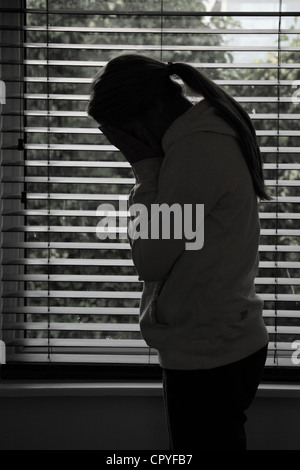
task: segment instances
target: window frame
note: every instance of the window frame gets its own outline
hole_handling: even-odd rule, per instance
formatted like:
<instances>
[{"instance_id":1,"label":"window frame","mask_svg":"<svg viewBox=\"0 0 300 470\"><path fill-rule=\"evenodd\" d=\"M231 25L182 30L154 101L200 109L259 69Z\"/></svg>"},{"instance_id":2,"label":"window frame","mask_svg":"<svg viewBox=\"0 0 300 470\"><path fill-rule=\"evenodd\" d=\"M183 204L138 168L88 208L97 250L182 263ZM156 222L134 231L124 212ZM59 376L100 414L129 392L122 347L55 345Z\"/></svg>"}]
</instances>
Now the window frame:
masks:
<instances>
[{"instance_id":1,"label":"window frame","mask_svg":"<svg viewBox=\"0 0 300 470\"><path fill-rule=\"evenodd\" d=\"M9 364L1 366L1 377L4 379L23 378L42 379L60 379L66 377L70 379L99 379L108 380L113 378L119 380L125 379L157 380L161 379L162 372L160 366L156 365L147 365L143 366L135 365L95 364L97 365L87 364L42 364ZM271 381L289 381L294 382L299 380L299 371L294 367L274 367L270 366L264 370L263 380L268 382ZM272 12L259 13L255 12L251 13L241 12L239 16L272 16ZM20 11L25 11L24 4L24 0L17 0L20 7ZM16 34L21 34L22 26L19 24L11 26L16 26ZM8 7L1 7L1 11L9 13L12 10ZM22 106L22 95L20 97L17 106ZM285 16L291 16L294 12L288 12ZM10 5L8 1L4 0L4 4ZM215 12L210 12L209 15L213 16ZM278 17L278 12L273 14ZM230 11L226 15L230 16ZM20 133L23 131L20 127ZM286 14L282 13L283 17Z\"/></svg>"},{"instance_id":2,"label":"window frame","mask_svg":"<svg viewBox=\"0 0 300 470\"><path fill-rule=\"evenodd\" d=\"M14 48L13 59L19 62L18 69L18 77L15 77L15 82L13 86L13 92L15 96L13 101L13 105L9 110L17 115L12 117L14 131L9 135L9 144L16 147L16 152L23 149L23 142L22 138L23 132L19 114L23 113L24 80L23 75L23 68L21 64L22 60L21 58L23 53L22 49ZM22 43L23 15L25 0L15 0L16 5L15 8L11 9L9 0L2 0L2 5L1 10L11 22L9 22L10 32L10 38L17 43ZM3 185L1 184L0 202L1 206L0 229L1 242L0 275L0 339L2 339L2 331L4 319L3 310L3 254L4 250L2 249L3 243L3 220L2 216L3 204ZM0 160L1 182L3 177L3 170L2 161L3 157L2 144L0 150ZM19 168L14 168L12 175L22 177L22 170ZM21 255L21 249L14 248L11 255L17 257ZM17 234L12 234L12 239L17 246L19 234ZM17 185L18 190L21 195L24 186L21 183ZM18 282L10 281L11 288L15 290ZM14 201L10 201L10 210L17 206ZM2 134L3 117L1 113L0 129ZM1 365L1 376L4 369L10 367L7 365ZM0 42L2 42L3 31L0 29ZM14 315L9 315L10 320L14 321ZM2 64L0 64L0 72L2 77ZM4 54L1 49L1 60ZM18 143L18 149L16 145L16 140ZM19 268L14 267L12 271ZM10 15L11 11L15 14ZM16 136L20 136L18 140ZM15 185L14 189L17 190Z\"/></svg>"}]
</instances>

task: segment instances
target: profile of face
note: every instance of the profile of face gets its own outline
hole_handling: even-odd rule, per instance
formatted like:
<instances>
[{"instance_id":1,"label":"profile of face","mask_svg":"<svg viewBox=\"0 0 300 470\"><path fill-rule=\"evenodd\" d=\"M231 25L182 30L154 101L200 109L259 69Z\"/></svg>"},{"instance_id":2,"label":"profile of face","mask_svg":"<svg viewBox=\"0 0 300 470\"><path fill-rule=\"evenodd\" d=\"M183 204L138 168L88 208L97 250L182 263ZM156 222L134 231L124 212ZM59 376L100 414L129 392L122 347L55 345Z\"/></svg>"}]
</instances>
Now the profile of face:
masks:
<instances>
[{"instance_id":1,"label":"profile of face","mask_svg":"<svg viewBox=\"0 0 300 470\"><path fill-rule=\"evenodd\" d=\"M154 99L149 107L147 107L144 112L140 115L130 117L127 121L123 122L115 127L120 127L120 129L133 136L141 140L143 140L145 129L149 130L160 142L169 127L178 117L189 109L193 104L183 97L180 97L170 105L167 100L161 99Z\"/></svg>"},{"instance_id":2,"label":"profile of face","mask_svg":"<svg viewBox=\"0 0 300 470\"><path fill-rule=\"evenodd\" d=\"M131 116L126 120L120 123L112 125L115 129L119 129L136 138L140 140L143 140L144 133L146 129L150 130L157 138L161 140L171 118L165 115L163 111L163 106L158 106L156 107L150 107L146 109L143 113L135 116ZM106 126L104 122L99 128L100 130L104 130Z\"/></svg>"}]
</instances>

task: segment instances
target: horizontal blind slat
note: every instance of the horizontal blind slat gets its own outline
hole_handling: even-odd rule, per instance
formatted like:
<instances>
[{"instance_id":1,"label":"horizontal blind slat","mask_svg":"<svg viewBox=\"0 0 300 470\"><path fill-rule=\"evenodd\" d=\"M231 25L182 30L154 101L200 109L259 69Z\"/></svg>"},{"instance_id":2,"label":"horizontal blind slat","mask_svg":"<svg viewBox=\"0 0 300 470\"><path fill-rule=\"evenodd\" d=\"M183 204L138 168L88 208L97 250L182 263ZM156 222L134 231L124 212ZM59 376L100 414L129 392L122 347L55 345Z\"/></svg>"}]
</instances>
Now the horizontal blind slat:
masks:
<instances>
[{"instance_id":1,"label":"horizontal blind slat","mask_svg":"<svg viewBox=\"0 0 300 470\"><path fill-rule=\"evenodd\" d=\"M41 200L45 199L54 200L76 200L105 201L128 200L128 196L124 195L116 194L92 194L76 193L78 194L70 193L26 193L26 198L33 200ZM264 204L276 204L277 202L282 203L300 203L300 196L285 197L287 196L279 196L278 198L274 198L270 201L264 202ZM3 199L20 199L21 195L19 194L5 194L4 192Z\"/></svg>"},{"instance_id":2,"label":"horizontal blind slat","mask_svg":"<svg viewBox=\"0 0 300 470\"><path fill-rule=\"evenodd\" d=\"M51 290L50 293L47 291L42 291L34 290L32 291L29 290L25 291L3 292L3 298L39 298L44 299L48 298L52 299L67 298L99 299L97 298L124 299L141 299L141 292L128 292L122 291L118 292L96 291L57 291ZM300 301L300 294L267 294L261 293L260 296L264 301L275 301L298 302Z\"/></svg>"},{"instance_id":3,"label":"horizontal blind slat","mask_svg":"<svg viewBox=\"0 0 300 470\"><path fill-rule=\"evenodd\" d=\"M111 201L128 200L128 196L124 195L116 194L104 194L98 193L100 194L76 193L77 194L71 193L32 193L28 192L30 193L26 193L26 199L37 200L62 200L85 201ZM19 194L4 194L3 199L20 199L21 195Z\"/></svg>"},{"instance_id":4,"label":"horizontal blind slat","mask_svg":"<svg viewBox=\"0 0 300 470\"><path fill-rule=\"evenodd\" d=\"M3 275L2 280L7 282L11 281L26 282L32 281L33 282L66 282L68 283L73 282L96 283L118 283L122 282L127 283L134 283L138 282L138 276L112 275L69 275L46 275L40 274L36 275L28 274L25 275L9 275L11 276Z\"/></svg>"},{"instance_id":5,"label":"horizontal blind slat","mask_svg":"<svg viewBox=\"0 0 300 470\"><path fill-rule=\"evenodd\" d=\"M0 43L0 47L20 48L29 49L46 49L53 50L51 49L82 50L94 50L98 51L105 50L130 50L134 49L161 50L161 45L145 44L141 45L136 43L128 44L106 44L102 43L96 44L70 43L66 44L62 43L55 43L53 42L49 44L45 43L25 43L24 46L20 44ZM240 46L232 44L225 46L191 45L184 46L183 44L177 45L168 44L163 46L163 50L180 50L211 51L225 51L260 52L258 51L269 52L278 52L278 46L272 46L268 45L263 46L259 45L246 46ZM281 46L280 50L283 51L296 52L300 51L300 47L296 46ZM161 34L161 30L154 28L153 33ZM176 34L174 30L170 30L165 34ZM192 35L191 31L185 30L180 30ZM59 28L59 31L71 31L69 30L64 30ZM193 34L199 34L196 30ZM109 31L104 31L102 32L106 33Z\"/></svg>"},{"instance_id":6,"label":"horizontal blind slat","mask_svg":"<svg viewBox=\"0 0 300 470\"><path fill-rule=\"evenodd\" d=\"M156 6L151 9L130 9L130 10L119 8L119 4L113 9L93 9L93 8L84 10L75 8L49 8L46 12L46 8L0 8L0 12L13 13L30 13L31 15L38 14L46 14L47 11L49 15L78 15L81 17L94 15L115 16L128 16L132 15L141 16L157 16L161 18L162 14L167 17L187 16L196 17L222 17L226 16L241 17L277 17L275 18L284 17L297 16L297 12L293 10L289 11L280 11L279 5L275 8L256 11L249 7L244 10L228 10L209 8L210 9L194 8L185 10L181 9L177 10L173 9L167 11L166 7L162 13L160 6Z\"/></svg>"},{"instance_id":7,"label":"horizontal blind slat","mask_svg":"<svg viewBox=\"0 0 300 470\"><path fill-rule=\"evenodd\" d=\"M36 307L33 306L29 307L6 307L2 314L9 315L13 314L16 315L28 315L32 314L39 315L57 315L61 316L73 314L76 315L116 315L139 315L139 308L123 307L50 307L50 310L46 307ZM274 318L275 314L280 318L299 318L299 310L285 310L279 309L275 311L274 309L265 309L263 312L264 317L269 318Z\"/></svg>"},{"instance_id":8,"label":"horizontal blind slat","mask_svg":"<svg viewBox=\"0 0 300 470\"><path fill-rule=\"evenodd\" d=\"M215 81L215 83L222 86L229 85L241 85L266 86L271 86L278 85L282 86L286 85L291 86L294 84L294 80L284 79L278 80L280 81L270 79L252 80L247 79L243 80L221 79ZM85 84L91 84L93 79L92 78L78 77L67 77L63 78L51 76L50 77L36 76L24 76L24 83L62 83ZM18 78L13 79L12 77L6 81L7 83L18 82Z\"/></svg>"},{"instance_id":9,"label":"horizontal blind slat","mask_svg":"<svg viewBox=\"0 0 300 470\"><path fill-rule=\"evenodd\" d=\"M19 322L17 323L7 323L4 328L6 330L21 330L32 331L30 330L51 332L62 331L66 332L81 331L104 332L114 331L117 332L140 332L139 324L107 323L79 323L77 324L69 322L70 323L58 323L52 322L49 328L48 323L38 322L27 322L25 323Z\"/></svg>"},{"instance_id":10,"label":"horizontal blind slat","mask_svg":"<svg viewBox=\"0 0 300 470\"><path fill-rule=\"evenodd\" d=\"M4 227L2 232L37 233L49 233L47 232L56 233L95 233L110 234L115 238L117 238L117 234L123 238L127 239L127 227L109 227L102 230L100 228L85 226L80 227L74 226L54 226L50 225L48 226L26 226ZM274 236L278 237L285 236L300 236L300 230L296 229L278 229L280 230L272 229L261 229L261 236Z\"/></svg>"},{"instance_id":11,"label":"horizontal blind slat","mask_svg":"<svg viewBox=\"0 0 300 470\"><path fill-rule=\"evenodd\" d=\"M46 94L41 94L34 93L30 94L25 94L24 97L25 99L36 100L41 100L45 101L49 100L56 101L54 100L62 101L60 100L71 101L84 101L88 102L89 98L89 95L83 95L53 94L48 95ZM235 100L241 103L294 103L294 98L291 96L276 97L276 96L261 97L239 96L232 96Z\"/></svg>"},{"instance_id":12,"label":"horizontal blind slat","mask_svg":"<svg viewBox=\"0 0 300 470\"><path fill-rule=\"evenodd\" d=\"M41 210L29 210L7 211L9 212L4 211L3 216L26 216L47 217L45 216L54 217L95 217L97 216L102 217L106 216L109 217L113 217L130 218L130 212L126 210L127 211L121 211L95 210L91 211L79 210L56 210L50 211L39 209ZM291 216L296 218L297 214L291 214Z\"/></svg>"},{"instance_id":13,"label":"horizontal blind slat","mask_svg":"<svg viewBox=\"0 0 300 470\"><path fill-rule=\"evenodd\" d=\"M49 211L41 209L37 209L35 210L28 210L6 211L2 212L4 216L19 216L23 217L27 216L46 217L44 216L55 217L94 217L98 216L101 217L108 216L106 217L129 218L130 216L129 210L114 210L114 211L106 209L104 210L97 209L92 211L82 210L51 210ZM265 212L260 214L260 219L272 219L273 221L276 216L280 220L290 219L300 220L300 213L273 213Z\"/></svg>"},{"instance_id":14,"label":"horizontal blind slat","mask_svg":"<svg viewBox=\"0 0 300 470\"><path fill-rule=\"evenodd\" d=\"M136 181L132 178L120 178L122 177L114 178L97 178L91 177L87 178L73 177L50 177L48 180L48 177L12 177L10 176L2 178L2 182L6 183L10 182L31 183L36 183L59 184L105 184L112 185L110 184L129 185L134 185Z\"/></svg>"},{"instance_id":15,"label":"horizontal blind slat","mask_svg":"<svg viewBox=\"0 0 300 470\"><path fill-rule=\"evenodd\" d=\"M138 282L138 276L106 275L108 276L102 275L45 275L41 274L35 275L30 274L28 275L9 275L11 276L4 275L2 278L3 281L10 281L27 282L31 281L36 282L83 282L87 283L112 282L124 282L129 283ZM266 278L260 277L255 280L257 285L263 284L274 285L286 285L290 286L295 285L300 285L300 279L296 278L274 278Z\"/></svg>"},{"instance_id":16,"label":"horizontal blind slat","mask_svg":"<svg viewBox=\"0 0 300 470\"><path fill-rule=\"evenodd\" d=\"M96 323L92 324L82 323L78 324L70 323L58 323L52 322L50 327L48 327L48 323L37 322L33 323L31 322L23 323L7 323L4 329L7 330L22 330L31 331L58 332L56 331L65 332L92 331L95 332L140 332L139 325L137 324L124 324L120 323L116 324L104 323ZM269 334L275 334L275 333L283 335L300 334L300 327L292 326L268 326L267 329ZM128 342L128 347L132 347L129 340ZM34 346L31 343L30 346ZM106 346L103 343L102 346Z\"/></svg>"},{"instance_id":17,"label":"horizontal blind slat","mask_svg":"<svg viewBox=\"0 0 300 470\"><path fill-rule=\"evenodd\" d=\"M69 134L100 135L101 133L98 129L90 128L81 128L71 127L67 128L63 127L28 127L23 130L27 133L52 134ZM259 130L255 132L259 137L268 136L272 136L276 137L278 134L282 137L290 137L294 136L296 137L300 136L300 131L294 130L277 131L267 130ZM21 161L14 163L21 165L34 166L35 162L37 164L44 165L44 161L41 160L37 161L29 161L31 160L25 162ZM131 166L126 162L99 162L99 164L118 164L129 167ZM4 133L19 133L19 129L5 129L5 128L1 130ZM54 165L59 163L52 160L49 165ZM66 161L62 161L61 164L65 164L66 166L71 162ZM8 166L11 161L7 161L2 164ZM285 165L289 165L292 167L297 164L290 163ZM284 168L284 164L280 164L279 168ZM88 164L93 162L85 161L87 162L81 162ZM264 164L267 165L272 165L270 164Z\"/></svg>"},{"instance_id":18,"label":"horizontal blind slat","mask_svg":"<svg viewBox=\"0 0 300 470\"><path fill-rule=\"evenodd\" d=\"M93 68L95 67L100 68L108 64L107 62L99 61L61 60L46 60L41 59L37 60L25 60L22 64L15 61L6 61L5 64L8 65L46 66L51 67L67 66L72 67L89 67ZM277 65L266 63L258 63L254 64L250 62L248 63L229 63L225 62L205 63L198 62L191 64L198 68L213 69L276 69ZM148 52L152 50L160 51L161 47L150 47L144 46L142 48L135 46L129 51L141 50ZM300 69L300 63L282 63L281 66L285 69ZM166 51L173 50L167 46L164 46L163 50ZM182 50L178 46L173 48L176 50ZM3 63L0 59L0 64ZM128 49L125 46L124 49Z\"/></svg>"},{"instance_id":19,"label":"horizontal blind slat","mask_svg":"<svg viewBox=\"0 0 300 470\"><path fill-rule=\"evenodd\" d=\"M24 291L4 292L3 294L3 298L38 298L43 299L49 298L54 299L65 298L76 299L80 298L85 299L140 299L141 296L141 292L131 292L121 291L117 292L101 291L59 291L51 290L50 292L46 291L32 290L28 290Z\"/></svg>"},{"instance_id":20,"label":"horizontal blind slat","mask_svg":"<svg viewBox=\"0 0 300 470\"><path fill-rule=\"evenodd\" d=\"M74 353L70 354L57 353L52 350L51 357L51 363L64 364L68 363L75 364L97 364L124 365L137 364L135 365L143 364L147 365L154 364L158 364L158 358L154 351L150 352L146 350L141 352L137 351L130 355L127 354L123 351L118 354L116 351L112 351L108 354L101 353L93 354L89 353L81 354L78 351ZM50 363L48 353L38 353L22 351L21 353L10 354L8 351L7 358L7 362L15 362L28 364L33 363Z\"/></svg>"},{"instance_id":21,"label":"horizontal blind slat","mask_svg":"<svg viewBox=\"0 0 300 470\"><path fill-rule=\"evenodd\" d=\"M130 164L126 162L102 161L52 161L48 162L43 160L32 160L24 162L18 161L4 161L1 166L10 166L33 167L40 167L63 168L67 168L71 167L80 168L131 168Z\"/></svg>"},{"instance_id":22,"label":"horizontal blind slat","mask_svg":"<svg viewBox=\"0 0 300 470\"><path fill-rule=\"evenodd\" d=\"M49 111L41 110L25 110L23 114L28 117L38 116L43 117L54 117L83 118L87 118L86 112L80 111L59 111L53 110ZM251 119L255 121L266 120L274 121L283 120L297 120L300 118L300 114L296 113L285 113L277 114L272 112L266 113L250 112L249 115ZM11 112L4 110L2 114L4 116L23 116L17 112Z\"/></svg>"},{"instance_id":23,"label":"horizontal blind slat","mask_svg":"<svg viewBox=\"0 0 300 470\"><path fill-rule=\"evenodd\" d=\"M133 260L113 259L65 259L61 258L59 259L51 258L48 263L48 259L38 258L17 258L19 259L4 260L2 264L7 266L14 265L19 265L26 266L24 265L36 266L41 265L45 266L49 265L56 266L87 266L120 266L133 266Z\"/></svg>"},{"instance_id":24,"label":"horizontal blind slat","mask_svg":"<svg viewBox=\"0 0 300 470\"><path fill-rule=\"evenodd\" d=\"M50 263L47 259L39 258L33 259L19 258L21 259L4 260L3 265L22 265L20 266L28 265L35 266L42 265L46 266L49 264L53 266L78 266L82 265L87 266L133 266L133 262L130 260L122 260L116 259L110 260L96 259L84 259L86 260L78 259L65 260L63 259L50 259ZM268 268L272 269L279 268L287 268L300 269L300 262L287 261L289 262L281 261L277 262L273 261L260 261L260 268Z\"/></svg>"},{"instance_id":25,"label":"horizontal blind slat","mask_svg":"<svg viewBox=\"0 0 300 470\"><path fill-rule=\"evenodd\" d=\"M22 249L34 249L67 250L65 249L76 250L78 249L83 250L117 250L115 251L124 250L128 251L132 249L131 248L129 243L87 243L81 242L75 243L70 242L64 243L56 242L52 242L49 244L46 242L7 242L2 244L2 249L11 249L15 248ZM289 245L285 246L279 245L261 245L259 248L260 252L271 252L271 253L276 251L281 252L293 252L297 253L300 252L300 246L294 245Z\"/></svg>"},{"instance_id":26,"label":"horizontal blind slat","mask_svg":"<svg viewBox=\"0 0 300 470\"><path fill-rule=\"evenodd\" d=\"M7 307L3 309L3 314L8 315L57 315L61 316L68 315L91 315L95 316L108 315L128 315L130 316L139 314L139 308L125 307L60 307L56 307L50 306L49 308L41 306L37 307L33 306L24 306L22 307Z\"/></svg>"},{"instance_id":27,"label":"horizontal blind slat","mask_svg":"<svg viewBox=\"0 0 300 470\"><path fill-rule=\"evenodd\" d=\"M2 248L7 249L12 249L16 248L21 249L34 249L67 250L65 249L76 250L78 249L83 250L107 250L105 251L114 250L130 250L131 248L129 243L107 243L109 242L101 243L88 243L80 242L76 243L68 242L65 243L61 242L21 242L15 241L17 242L6 242L2 244Z\"/></svg>"},{"instance_id":28,"label":"horizontal blind slat","mask_svg":"<svg viewBox=\"0 0 300 470\"><path fill-rule=\"evenodd\" d=\"M140 339L141 340L113 339L69 339L65 338L59 339L55 338L51 338L51 347L64 348L101 348L101 347L110 349L117 348L148 348L144 340ZM7 344L7 346L39 348L48 346L48 338L35 338L33 339L16 339Z\"/></svg>"},{"instance_id":29,"label":"horizontal blind slat","mask_svg":"<svg viewBox=\"0 0 300 470\"><path fill-rule=\"evenodd\" d=\"M26 226L4 227L2 232L39 233L49 233L47 232L56 233L95 233L100 233L100 229L96 229L96 227L82 226L83 227L71 226L51 226ZM300 229L290 229L292 230L284 229L277 230L275 229L261 229L261 236L274 236L278 237L285 236L300 236ZM115 237L118 234L127 239L127 229L124 227L112 227L114 228L107 227L109 228L101 233L108 233Z\"/></svg>"}]
</instances>

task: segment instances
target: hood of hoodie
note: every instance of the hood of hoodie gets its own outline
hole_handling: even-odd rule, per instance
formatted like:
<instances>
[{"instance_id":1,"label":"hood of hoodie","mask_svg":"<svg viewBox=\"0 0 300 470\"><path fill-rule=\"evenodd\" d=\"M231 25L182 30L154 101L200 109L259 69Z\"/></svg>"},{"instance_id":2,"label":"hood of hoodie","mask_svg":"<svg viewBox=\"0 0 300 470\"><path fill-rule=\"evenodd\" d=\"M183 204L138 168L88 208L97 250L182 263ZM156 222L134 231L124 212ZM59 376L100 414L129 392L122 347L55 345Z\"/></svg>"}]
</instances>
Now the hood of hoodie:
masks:
<instances>
[{"instance_id":1,"label":"hood of hoodie","mask_svg":"<svg viewBox=\"0 0 300 470\"><path fill-rule=\"evenodd\" d=\"M162 147L165 153L165 155L176 141L194 133L203 132L210 132L212 133L229 135L238 139L238 135L234 128L228 124L224 118L222 118L218 111L206 100L204 99L192 107L173 122L164 135L162 142Z\"/></svg>"}]
</instances>

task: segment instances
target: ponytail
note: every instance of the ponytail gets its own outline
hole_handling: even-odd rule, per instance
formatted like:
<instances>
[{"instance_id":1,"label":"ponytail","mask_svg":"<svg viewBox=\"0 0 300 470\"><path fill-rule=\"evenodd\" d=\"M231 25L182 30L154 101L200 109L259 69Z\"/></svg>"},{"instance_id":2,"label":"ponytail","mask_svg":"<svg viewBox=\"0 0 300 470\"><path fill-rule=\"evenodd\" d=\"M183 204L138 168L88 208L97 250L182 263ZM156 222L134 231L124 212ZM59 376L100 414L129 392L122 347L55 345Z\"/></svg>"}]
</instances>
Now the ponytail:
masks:
<instances>
[{"instance_id":1,"label":"ponytail","mask_svg":"<svg viewBox=\"0 0 300 470\"><path fill-rule=\"evenodd\" d=\"M254 127L249 115L239 103L211 80L195 68L185 63L168 63L170 74L175 74L182 79L189 89L201 95L211 103L227 121L229 121L238 134L240 143L243 153L246 162L252 178L255 191L258 197L262 200L271 200L272 198L266 193L263 172L263 162Z\"/></svg>"}]
</instances>

